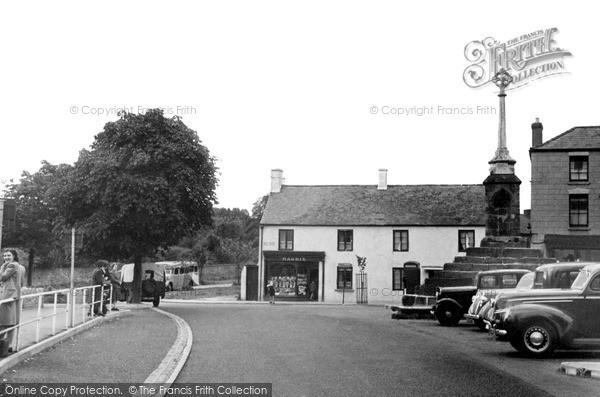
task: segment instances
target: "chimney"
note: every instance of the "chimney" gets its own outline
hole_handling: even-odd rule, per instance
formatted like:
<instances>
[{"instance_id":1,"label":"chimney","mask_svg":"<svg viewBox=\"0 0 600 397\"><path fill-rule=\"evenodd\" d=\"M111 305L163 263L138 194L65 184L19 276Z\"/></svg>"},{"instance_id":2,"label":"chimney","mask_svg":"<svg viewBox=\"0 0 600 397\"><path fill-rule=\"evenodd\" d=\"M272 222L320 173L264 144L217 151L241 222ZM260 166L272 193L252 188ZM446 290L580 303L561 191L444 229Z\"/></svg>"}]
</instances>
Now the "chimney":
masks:
<instances>
[{"instance_id":1,"label":"chimney","mask_svg":"<svg viewBox=\"0 0 600 397\"><path fill-rule=\"evenodd\" d=\"M542 145L543 141L543 126L541 122L540 123L539 118L536 118L536 121L531 125L532 131L532 147L537 147Z\"/></svg>"},{"instance_id":2,"label":"chimney","mask_svg":"<svg viewBox=\"0 0 600 397\"><path fill-rule=\"evenodd\" d=\"M279 193L281 190L283 182L283 170L279 169L275 169L271 170L271 193Z\"/></svg>"},{"instance_id":3,"label":"chimney","mask_svg":"<svg viewBox=\"0 0 600 397\"><path fill-rule=\"evenodd\" d=\"M387 188L387 169L381 168L380 170L379 168L379 173L378 190L386 190Z\"/></svg>"}]
</instances>

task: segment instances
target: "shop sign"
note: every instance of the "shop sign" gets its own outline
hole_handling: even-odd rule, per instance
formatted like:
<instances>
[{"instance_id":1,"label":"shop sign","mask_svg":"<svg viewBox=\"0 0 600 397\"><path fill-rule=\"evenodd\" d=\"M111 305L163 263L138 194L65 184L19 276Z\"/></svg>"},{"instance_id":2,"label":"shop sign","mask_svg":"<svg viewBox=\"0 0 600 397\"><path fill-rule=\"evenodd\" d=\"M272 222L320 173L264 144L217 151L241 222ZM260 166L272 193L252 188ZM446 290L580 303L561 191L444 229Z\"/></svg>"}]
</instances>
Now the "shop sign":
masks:
<instances>
[{"instance_id":1,"label":"shop sign","mask_svg":"<svg viewBox=\"0 0 600 397\"><path fill-rule=\"evenodd\" d=\"M283 257L282 256L281 261L294 262L303 262L307 261L307 259L303 257Z\"/></svg>"}]
</instances>

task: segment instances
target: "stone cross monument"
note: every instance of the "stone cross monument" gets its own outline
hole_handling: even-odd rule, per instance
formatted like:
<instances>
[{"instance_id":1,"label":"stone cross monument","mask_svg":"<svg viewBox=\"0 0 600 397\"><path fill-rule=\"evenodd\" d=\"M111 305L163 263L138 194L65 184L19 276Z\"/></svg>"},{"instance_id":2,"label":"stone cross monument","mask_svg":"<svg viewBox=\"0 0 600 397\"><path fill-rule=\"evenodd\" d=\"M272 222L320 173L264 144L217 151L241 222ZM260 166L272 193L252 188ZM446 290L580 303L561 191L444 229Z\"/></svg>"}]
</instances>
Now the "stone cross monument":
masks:
<instances>
[{"instance_id":1,"label":"stone cross monument","mask_svg":"<svg viewBox=\"0 0 600 397\"><path fill-rule=\"evenodd\" d=\"M498 145L494 157L489 161L490 167L490 174L483 183L485 188L486 206L486 237L482 243L495 241L499 242L519 240L520 228L520 203L519 190L521 182L515 174L514 166L516 161L512 159L507 148L506 127L505 90L512 83L512 78L509 73L502 69L491 79L500 90L499 95L499 112Z\"/></svg>"}]
</instances>

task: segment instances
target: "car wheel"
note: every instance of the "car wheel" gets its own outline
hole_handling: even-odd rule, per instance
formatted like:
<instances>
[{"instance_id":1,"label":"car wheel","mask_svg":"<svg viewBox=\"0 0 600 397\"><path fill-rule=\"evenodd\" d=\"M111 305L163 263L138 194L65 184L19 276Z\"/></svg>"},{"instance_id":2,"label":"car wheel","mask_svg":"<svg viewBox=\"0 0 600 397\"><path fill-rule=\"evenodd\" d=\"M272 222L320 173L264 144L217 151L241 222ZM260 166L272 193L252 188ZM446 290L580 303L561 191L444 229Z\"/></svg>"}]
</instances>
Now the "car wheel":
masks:
<instances>
[{"instance_id":1,"label":"car wheel","mask_svg":"<svg viewBox=\"0 0 600 397\"><path fill-rule=\"evenodd\" d=\"M153 307L158 307L160 302L160 296L155 296L153 300Z\"/></svg>"},{"instance_id":2,"label":"car wheel","mask_svg":"<svg viewBox=\"0 0 600 397\"><path fill-rule=\"evenodd\" d=\"M550 354L556 347L558 338L554 327L543 320L538 322L531 322L526 325L521 332L520 331L510 343L519 351L530 356L535 356L540 357Z\"/></svg>"},{"instance_id":3,"label":"car wheel","mask_svg":"<svg viewBox=\"0 0 600 397\"><path fill-rule=\"evenodd\" d=\"M463 314L455 307L447 304L443 304L436 307L435 314L438 321L442 326L452 326L458 324Z\"/></svg>"}]
</instances>

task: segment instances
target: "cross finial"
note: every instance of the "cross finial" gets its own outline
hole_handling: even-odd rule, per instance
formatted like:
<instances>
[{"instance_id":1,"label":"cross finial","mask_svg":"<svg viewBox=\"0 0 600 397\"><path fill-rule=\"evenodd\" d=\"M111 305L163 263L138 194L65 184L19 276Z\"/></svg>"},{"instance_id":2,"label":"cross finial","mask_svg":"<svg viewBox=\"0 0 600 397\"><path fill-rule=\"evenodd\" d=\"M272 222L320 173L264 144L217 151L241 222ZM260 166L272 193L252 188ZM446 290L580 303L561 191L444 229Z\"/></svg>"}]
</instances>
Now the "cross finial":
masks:
<instances>
[{"instance_id":1,"label":"cross finial","mask_svg":"<svg viewBox=\"0 0 600 397\"><path fill-rule=\"evenodd\" d=\"M501 93L503 93L506 88L513 82L513 78L512 77L506 70L502 68L498 73L496 73L492 79L493 83L500 88Z\"/></svg>"}]
</instances>

